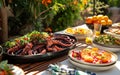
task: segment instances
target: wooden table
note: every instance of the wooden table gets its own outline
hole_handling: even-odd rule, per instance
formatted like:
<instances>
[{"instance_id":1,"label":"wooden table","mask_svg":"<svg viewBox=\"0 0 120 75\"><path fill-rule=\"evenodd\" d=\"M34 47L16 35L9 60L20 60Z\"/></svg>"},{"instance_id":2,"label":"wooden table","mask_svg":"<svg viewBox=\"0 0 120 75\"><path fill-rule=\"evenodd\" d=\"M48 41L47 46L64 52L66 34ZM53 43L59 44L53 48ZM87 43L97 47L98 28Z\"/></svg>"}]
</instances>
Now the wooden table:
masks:
<instances>
[{"instance_id":1,"label":"wooden table","mask_svg":"<svg viewBox=\"0 0 120 75\"><path fill-rule=\"evenodd\" d=\"M25 75L35 75L41 72L42 71L47 69L49 64L52 64L63 61L67 59L67 54L65 55L63 57L63 55L56 58L54 58L48 61L44 61L35 63L21 64L15 64L19 67L22 68L25 73ZM85 47L89 45L86 45L84 41L82 40L78 40L81 41L77 43L77 45L80 44L83 49Z\"/></svg>"},{"instance_id":2,"label":"wooden table","mask_svg":"<svg viewBox=\"0 0 120 75\"><path fill-rule=\"evenodd\" d=\"M52 64L63 61L67 59L67 53L66 55L56 58L54 58L48 61L44 61L35 63L21 64L15 64L19 67L22 68L25 73L25 75L36 75L41 73L39 72L43 72L42 71L47 69L49 64ZM114 66L116 67L111 70L103 72L97 72L96 71L97 75L113 75L113 74L117 75L120 74L120 68L118 66L120 63L120 54L118 54L118 58L119 57L116 65ZM80 46L78 46L83 48L89 45L85 45L85 41L82 40L82 41L77 42L81 45ZM118 74L115 74L116 72Z\"/></svg>"},{"instance_id":3,"label":"wooden table","mask_svg":"<svg viewBox=\"0 0 120 75\"><path fill-rule=\"evenodd\" d=\"M42 71L47 69L49 64L52 64L63 61L66 59L67 59L67 54L63 56L62 54L62 56L57 58L55 58L51 59L53 60L39 62L35 63L21 64L15 64L19 67L22 68L25 73L25 75L36 75L40 73ZM82 40L77 40L81 42L80 43L84 44L85 42L82 38ZM80 42L76 43L79 44L79 43ZM86 44L85 47L87 46ZM59 33L59 32L58 31L58 33Z\"/></svg>"},{"instance_id":4,"label":"wooden table","mask_svg":"<svg viewBox=\"0 0 120 75\"><path fill-rule=\"evenodd\" d=\"M57 62L60 62L66 59L67 59L67 55L64 55L64 56L57 58L52 59L48 61L44 61L35 63L23 64L15 64L19 67L22 68L25 73L25 75L35 75L46 69L47 69L49 64L53 64Z\"/></svg>"}]
</instances>

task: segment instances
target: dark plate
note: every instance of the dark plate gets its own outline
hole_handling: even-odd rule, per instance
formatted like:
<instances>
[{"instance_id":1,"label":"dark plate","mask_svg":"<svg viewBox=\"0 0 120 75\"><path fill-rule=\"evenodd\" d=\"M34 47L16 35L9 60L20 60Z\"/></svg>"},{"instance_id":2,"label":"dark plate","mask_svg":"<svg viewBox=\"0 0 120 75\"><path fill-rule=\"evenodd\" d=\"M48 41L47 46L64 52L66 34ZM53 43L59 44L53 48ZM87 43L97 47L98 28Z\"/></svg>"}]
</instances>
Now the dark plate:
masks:
<instances>
[{"instance_id":1,"label":"dark plate","mask_svg":"<svg viewBox=\"0 0 120 75\"><path fill-rule=\"evenodd\" d=\"M6 50L4 47L4 51L3 58L5 61L7 59L9 63L14 63L12 64L20 63L18 64L28 63L39 62L40 61L49 60L57 57L58 58L60 56L67 54L69 50L75 47L77 41L75 37L71 35L67 35L68 36L76 41L74 43L71 47L68 47L63 50L56 52L48 52L50 53L46 52L48 53L41 55L38 54L34 55L22 55L24 56L20 55L22 56L8 54L7 55ZM67 34L53 34L56 35L65 35Z\"/></svg>"}]
</instances>

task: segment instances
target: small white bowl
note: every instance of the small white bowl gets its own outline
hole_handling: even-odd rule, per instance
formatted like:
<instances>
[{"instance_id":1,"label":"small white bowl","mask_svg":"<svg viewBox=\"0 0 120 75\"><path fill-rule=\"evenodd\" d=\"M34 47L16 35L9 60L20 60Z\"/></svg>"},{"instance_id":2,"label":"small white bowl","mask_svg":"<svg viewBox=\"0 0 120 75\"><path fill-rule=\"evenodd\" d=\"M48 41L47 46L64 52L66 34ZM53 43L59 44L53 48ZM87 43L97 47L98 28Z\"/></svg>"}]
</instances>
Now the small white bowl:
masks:
<instances>
[{"instance_id":1,"label":"small white bowl","mask_svg":"<svg viewBox=\"0 0 120 75\"><path fill-rule=\"evenodd\" d=\"M78 41L81 40L85 40L86 37L91 36L92 36L93 33L91 29L86 29L87 33L85 34L71 34L66 32L66 30L63 31L64 34L67 34L75 36ZM74 28L75 29L78 27Z\"/></svg>"}]
</instances>

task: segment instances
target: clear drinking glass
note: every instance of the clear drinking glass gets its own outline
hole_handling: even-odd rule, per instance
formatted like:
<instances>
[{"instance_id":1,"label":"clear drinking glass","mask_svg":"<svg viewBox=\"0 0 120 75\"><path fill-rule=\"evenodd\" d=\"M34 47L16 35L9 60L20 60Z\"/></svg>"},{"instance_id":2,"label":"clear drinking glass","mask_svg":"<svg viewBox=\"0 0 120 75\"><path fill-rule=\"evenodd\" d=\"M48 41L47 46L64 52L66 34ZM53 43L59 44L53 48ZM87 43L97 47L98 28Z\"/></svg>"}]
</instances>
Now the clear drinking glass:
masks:
<instances>
[{"instance_id":1,"label":"clear drinking glass","mask_svg":"<svg viewBox=\"0 0 120 75\"><path fill-rule=\"evenodd\" d=\"M87 32L85 41L87 45L88 44L92 44L93 37L93 33L91 29L90 28Z\"/></svg>"},{"instance_id":2,"label":"clear drinking glass","mask_svg":"<svg viewBox=\"0 0 120 75\"><path fill-rule=\"evenodd\" d=\"M98 23L96 23L94 24L94 28L93 32L95 37L100 35L101 31L102 25Z\"/></svg>"}]
</instances>

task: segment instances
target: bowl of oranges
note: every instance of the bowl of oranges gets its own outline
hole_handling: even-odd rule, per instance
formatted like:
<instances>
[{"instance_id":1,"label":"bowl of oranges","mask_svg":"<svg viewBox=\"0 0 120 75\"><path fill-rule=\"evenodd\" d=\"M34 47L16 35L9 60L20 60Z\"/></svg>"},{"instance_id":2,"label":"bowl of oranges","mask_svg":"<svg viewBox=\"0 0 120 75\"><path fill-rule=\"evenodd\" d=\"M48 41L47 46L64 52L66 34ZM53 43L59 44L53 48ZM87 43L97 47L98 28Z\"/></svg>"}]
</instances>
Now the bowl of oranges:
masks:
<instances>
[{"instance_id":1,"label":"bowl of oranges","mask_svg":"<svg viewBox=\"0 0 120 75\"><path fill-rule=\"evenodd\" d=\"M112 25L112 20L106 15L96 15L98 16L94 15L96 16L87 17L85 20L86 25L91 29L94 29L94 23L98 23L102 25L102 27L101 31L102 33L104 29L106 29Z\"/></svg>"}]
</instances>

